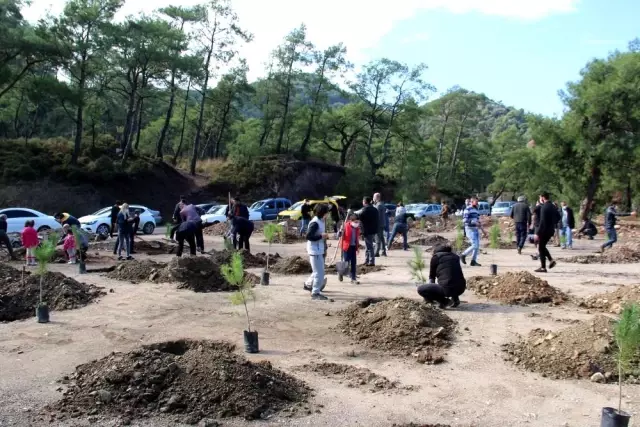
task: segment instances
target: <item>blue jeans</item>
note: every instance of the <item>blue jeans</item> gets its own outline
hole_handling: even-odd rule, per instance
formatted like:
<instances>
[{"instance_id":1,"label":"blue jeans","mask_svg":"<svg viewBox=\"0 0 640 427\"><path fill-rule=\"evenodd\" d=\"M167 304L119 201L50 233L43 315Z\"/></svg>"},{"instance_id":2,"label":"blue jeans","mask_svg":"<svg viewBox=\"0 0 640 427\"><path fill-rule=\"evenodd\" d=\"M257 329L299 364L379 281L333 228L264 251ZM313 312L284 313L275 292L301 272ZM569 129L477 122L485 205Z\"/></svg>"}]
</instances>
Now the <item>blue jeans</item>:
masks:
<instances>
[{"instance_id":1,"label":"blue jeans","mask_svg":"<svg viewBox=\"0 0 640 427\"><path fill-rule=\"evenodd\" d=\"M302 219L300 223L300 235L302 235L305 233L306 233L310 220L304 219Z\"/></svg>"},{"instance_id":2,"label":"blue jeans","mask_svg":"<svg viewBox=\"0 0 640 427\"><path fill-rule=\"evenodd\" d=\"M602 248L605 248L612 247L613 244L617 242L617 233L615 229L616 228L607 228L606 230L608 237L608 241L602 245Z\"/></svg>"},{"instance_id":3,"label":"blue jeans","mask_svg":"<svg viewBox=\"0 0 640 427\"><path fill-rule=\"evenodd\" d=\"M515 224L516 234L517 243L517 247L521 249L524 247L527 238L528 232L527 223L520 223L520 222Z\"/></svg>"},{"instance_id":4,"label":"blue jeans","mask_svg":"<svg viewBox=\"0 0 640 427\"><path fill-rule=\"evenodd\" d=\"M365 247L366 248L365 253L365 264L374 265L375 265L374 246L374 240L375 234L370 234L372 235L364 235Z\"/></svg>"},{"instance_id":5,"label":"blue jeans","mask_svg":"<svg viewBox=\"0 0 640 427\"><path fill-rule=\"evenodd\" d=\"M561 229L561 236L565 236L565 241L563 247L567 247L572 248L572 229L568 226L563 226Z\"/></svg>"},{"instance_id":6,"label":"blue jeans","mask_svg":"<svg viewBox=\"0 0 640 427\"><path fill-rule=\"evenodd\" d=\"M310 263L312 268L312 272L310 278L312 286L312 295L316 294L320 294L324 283L324 278L325 274L324 270L325 266L324 261L324 255L310 255Z\"/></svg>"},{"instance_id":7,"label":"blue jeans","mask_svg":"<svg viewBox=\"0 0 640 427\"><path fill-rule=\"evenodd\" d=\"M403 238L403 249L406 250L408 249L407 236L408 228L406 224L395 223L393 227L390 238L387 242L390 248L391 245L397 234L402 234Z\"/></svg>"},{"instance_id":8,"label":"blue jeans","mask_svg":"<svg viewBox=\"0 0 640 427\"><path fill-rule=\"evenodd\" d=\"M465 234L471 245L471 246L464 251L462 255L466 256L472 253L472 261L477 261L478 253L479 253L480 239L479 230L476 228L465 227Z\"/></svg>"},{"instance_id":9,"label":"blue jeans","mask_svg":"<svg viewBox=\"0 0 640 427\"><path fill-rule=\"evenodd\" d=\"M121 256L122 250L125 249L126 251L126 256L129 257L130 255L130 238L131 240L129 233L119 229L118 232L118 242L119 244L117 252L118 252L118 256Z\"/></svg>"}]
</instances>

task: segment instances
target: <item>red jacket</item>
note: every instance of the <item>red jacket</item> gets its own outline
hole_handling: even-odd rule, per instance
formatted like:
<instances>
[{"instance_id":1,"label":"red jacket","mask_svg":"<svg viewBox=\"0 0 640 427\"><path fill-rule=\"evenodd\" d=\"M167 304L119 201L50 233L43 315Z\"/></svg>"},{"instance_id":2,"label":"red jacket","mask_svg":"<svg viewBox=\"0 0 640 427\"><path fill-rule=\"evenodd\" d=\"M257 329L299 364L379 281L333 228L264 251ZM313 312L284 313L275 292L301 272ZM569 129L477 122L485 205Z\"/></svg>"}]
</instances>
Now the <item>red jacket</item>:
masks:
<instances>
[{"instance_id":1,"label":"red jacket","mask_svg":"<svg viewBox=\"0 0 640 427\"><path fill-rule=\"evenodd\" d=\"M351 225L351 222L347 222L344 227L344 231L342 239L342 251L348 251L350 245L352 234L355 229L355 235L356 249L359 245L360 231L359 227L354 229Z\"/></svg>"},{"instance_id":2,"label":"red jacket","mask_svg":"<svg viewBox=\"0 0 640 427\"><path fill-rule=\"evenodd\" d=\"M32 227L25 227L21 234L21 238L23 247L28 248L34 248L38 246L39 242L37 231Z\"/></svg>"}]
</instances>

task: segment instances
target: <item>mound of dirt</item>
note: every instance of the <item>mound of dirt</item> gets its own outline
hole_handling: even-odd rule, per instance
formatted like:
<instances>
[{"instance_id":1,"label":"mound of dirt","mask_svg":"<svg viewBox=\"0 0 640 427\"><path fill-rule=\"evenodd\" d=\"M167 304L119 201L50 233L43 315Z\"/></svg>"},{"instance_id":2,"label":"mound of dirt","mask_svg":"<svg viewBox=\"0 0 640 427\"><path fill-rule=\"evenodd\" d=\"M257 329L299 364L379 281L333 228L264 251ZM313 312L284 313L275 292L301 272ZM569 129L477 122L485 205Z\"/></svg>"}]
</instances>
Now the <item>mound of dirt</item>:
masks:
<instances>
[{"instance_id":1,"label":"mound of dirt","mask_svg":"<svg viewBox=\"0 0 640 427\"><path fill-rule=\"evenodd\" d=\"M568 299L566 295L557 289L551 286L545 281L525 271L518 272L510 272L494 277L473 277L467 280L467 288L472 290L478 294L486 296L491 299L499 301L506 304L526 304L547 303L560 304L564 302Z\"/></svg>"},{"instance_id":2,"label":"mound of dirt","mask_svg":"<svg viewBox=\"0 0 640 427\"><path fill-rule=\"evenodd\" d=\"M570 263L587 264L630 264L640 262L640 243L633 243L629 242L622 245L617 245L610 249L606 250L603 254L583 255L566 258L562 259L562 261Z\"/></svg>"},{"instance_id":3,"label":"mound of dirt","mask_svg":"<svg viewBox=\"0 0 640 427\"><path fill-rule=\"evenodd\" d=\"M513 249L517 249L517 243L513 242L509 242L501 241L500 240L498 249L508 250ZM482 245L486 248L491 249L490 247L491 243L487 242Z\"/></svg>"},{"instance_id":4,"label":"mound of dirt","mask_svg":"<svg viewBox=\"0 0 640 427\"><path fill-rule=\"evenodd\" d=\"M411 422L409 423L397 424L393 423L392 427L451 427L450 425L440 424L429 424L415 423Z\"/></svg>"},{"instance_id":5,"label":"mound of dirt","mask_svg":"<svg viewBox=\"0 0 640 427\"><path fill-rule=\"evenodd\" d=\"M276 235L272 243L277 244L292 244L300 242L306 242L306 236L301 236L297 233L291 231L287 231L284 233ZM261 241L267 243L266 238Z\"/></svg>"},{"instance_id":6,"label":"mound of dirt","mask_svg":"<svg viewBox=\"0 0 640 427\"><path fill-rule=\"evenodd\" d=\"M438 245L446 245L451 246L452 242L445 238L439 235L428 235L430 236L423 237L419 239L412 240L408 243L411 245L416 245L434 247Z\"/></svg>"},{"instance_id":7,"label":"mound of dirt","mask_svg":"<svg viewBox=\"0 0 640 427\"><path fill-rule=\"evenodd\" d=\"M371 266L363 264L359 264L361 265L357 265L356 272L358 276L367 274L369 273L381 271L386 268L380 265ZM330 265L325 268L325 274L337 274L336 265Z\"/></svg>"},{"instance_id":8,"label":"mound of dirt","mask_svg":"<svg viewBox=\"0 0 640 427\"><path fill-rule=\"evenodd\" d=\"M214 224L206 226L203 230L203 234L213 236L222 236L226 235L229 230L230 226L229 224L225 223L216 223L218 224Z\"/></svg>"},{"instance_id":9,"label":"mound of dirt","mask_svg":"<svg viewBox=\"0 0 640 427\"><path fill-rule=\"evenodd\" d=\"M137 253L143 253L149 255L153 255L174 254L177 250L177 244L168 241L158 240L148 240L136 239L134 243L134 248ZM107 251L112 252L115 246L115 240L108 240L110 241L105 241L90 243L89 248L89 253L93 250L102 251Z\"/></svg>"},{"instance_id":10,"label":"mound of dirt","mask_svg":"<svg viewBox=\"0 0 640 427\"><path fill-rule=\"evenodd\" d=\"M344 383L351 388L366 388L373 392L395 390L399 390L405 388L396 381L391 381L385 377L377 374L366 368L357 367L349 365L334 363L322 362L324 363L315 363L307 364L297 367L296 370L311 372L326 377L338 380L339 383Z\"/></svg>"},{"instance_id":11,"label":"mound of dirt","mask_svg":"<svg viewBox=\"0 0 640 427\"><path fill-rule=\"evenodd\" d=\"M69 384L61 400L46 407L46 415L54 417L58 421L90 415L121 416L130 423L132 419L160 414L177 414L185 424L196 424L203 418L242 417L249 420L265 418L281 410L294 410L308 399L310 390L305 383L273 367L268 361L253 363L233 353L234 346L226 342L179 340L150 345L127 353L113 353L106 357L78 366L70 378L61 382Z\"/></svg>"},{"instance_id":12,"label":"mound of dirt","mask_svg":"<svg viewBox=\"0 0 640 427\"><path fill-rule=\"evenodd\" d=\"M243 264L245 268L258 268L266 266L267 257L266 253L262 253L252 254L246 250L242 250L241 253L243 260ZM234 251L223 250L221 251L213 251L211 255L212 259L219 265L227 264L231 261ZM269 257L269 266L273 265L282 258L278 253L272 254Z\"/></svg>"},{"instance_id":13,"label":"mound of dirt","mask_svg":"<svg viewBox=\"0 0 640 427\"><path fill-rule=\"evenodd\" d=\"M0 322L24 319L35 316L35 309L39 302L40 288L40 275L24 272L24 283L22 276L22 271L0 263ZM43 299L51 311L75 309L83 307L101 296L105 295L101 288L79 282L60 273L54 272L49 272L44 276L43 287Z\"/></svg>"},{"instance_id":14,"label":"mound of dirt","mask_svg":"<svg viewBox=\"0 0 640 427\"><path fill-rule=\"evenodd\" d=\"M133 260L118 264L115 269L106 274L108 278L135 283L145 282L146 281L151 282L158 281L155 279L159 278L161 272L166 268L167 264L148 260Z\"/></svg>"},{"instance_id":15,"label":"mound of dirt","mask_svg":"<svg viewBox=\"0 0 640 427\"><path fill-rule=\"evenodd\" d=\"M360 302L354 303L339 313L342 319L338 326L342 332L356 339L372 349L385 351L393 355L413 355L420 363L439 363L444 360L439 350L450 345L454 334L455 322L443 312L435 309L429 305L405 298L397 298L390 300L371 298Z\"/></svg>"},{"instance_id":16,"label":"mound of dirt","mask_svg":"<svg viewBox=\"0 0 640 427\"><path fill-rule=\"evenodd\" d=\"M121 263L112 271L106 275L111 278L136 283L143 281L159 283L178 283L178 289L188 289L198 292L232 291L236 288L228 283L221 274L220 265L209 257L200 256L198 257L175 257L168 263L159 263L148 260L135 260ZM261 280L255 275L245 272L245 279L256 285Z\"/></svg>"},{"instance_id":17,"label":"mound of dirt","mask_svg":"<svg viewBox=\"0 0 640 427\"><path fill-rule=\"evenodd\" d=\"M503 350L508 354L507 359L512 361L517 365L531 371L556 379L582 378L587 379L597 372L604 374L606 378L617 379L615 356L615 342L613 337L614 321L606 316L598 315L591 320L582 322L557 332L552 332L540 329L535 329L529 333L528 338L521 338L516 342L503 345Z\"/></svg>"},{"instance_id":18,"label":"mound of dirt","mask_svg":"<svg viewBox=\"0 0 640 427\"><path fill-rule=\"evenodd\" d=\"M587 297L579 303L580 306L587 308L610 313L619 314L622 310L627 302L640 302L640 285L625 285L612 292L605 293Z\"/></svg>"},{"instance_id":19,"label":"mound of dirt","mask_svg":"<svg viewBox=\"0 0 640 427\"><path fill-rule=\"evenodd\" d=\"M283 258L276 262L270 270L274 273L286 275L291 275L310 274L312 270L309 260L298 256Z\"/></svg>"}]
</instances>

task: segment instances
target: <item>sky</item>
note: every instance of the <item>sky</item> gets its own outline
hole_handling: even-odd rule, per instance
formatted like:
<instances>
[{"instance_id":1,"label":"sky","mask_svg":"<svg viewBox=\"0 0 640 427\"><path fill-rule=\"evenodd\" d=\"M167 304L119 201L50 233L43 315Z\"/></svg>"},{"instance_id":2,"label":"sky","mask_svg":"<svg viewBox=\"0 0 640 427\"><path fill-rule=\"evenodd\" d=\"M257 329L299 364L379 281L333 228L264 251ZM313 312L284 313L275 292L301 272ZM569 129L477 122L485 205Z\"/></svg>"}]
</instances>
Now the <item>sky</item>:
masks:
<instances>
[{"instance_id":1,"label":"sky","mask_svg":"<svg viewBox=\"0 0 640 427\"><path fill-rule=\"evenodd\" d=\"M232 4L239 17L241 27L254 34L254 41L239 48L239 53L248 60L251 80L262 76L270 53L292 29L305 22L309 39L320 49L342 41L348 49L348 58L356 68L372 60L385 57L412 65L426 63L429 68L424 75L425 80L437 88L433 98L456 85L488 96L507 105L550 116L563 114L563 106L557 93L569 82L579 79L581 69L592 59L605 57L614 50L626 50L629 41L640 36L640 0L397 0L392 2L364 0L232 0ZM153 9L171 4L186 6L201 3L197 0L159 0L153 1L128 0L119 15L124 16L140 12L151 13ZM25 12L26 19L35 20L48 12L56 14L62 10L65 0L32 0L32 4Z\"/></svg>"}]
</instances>

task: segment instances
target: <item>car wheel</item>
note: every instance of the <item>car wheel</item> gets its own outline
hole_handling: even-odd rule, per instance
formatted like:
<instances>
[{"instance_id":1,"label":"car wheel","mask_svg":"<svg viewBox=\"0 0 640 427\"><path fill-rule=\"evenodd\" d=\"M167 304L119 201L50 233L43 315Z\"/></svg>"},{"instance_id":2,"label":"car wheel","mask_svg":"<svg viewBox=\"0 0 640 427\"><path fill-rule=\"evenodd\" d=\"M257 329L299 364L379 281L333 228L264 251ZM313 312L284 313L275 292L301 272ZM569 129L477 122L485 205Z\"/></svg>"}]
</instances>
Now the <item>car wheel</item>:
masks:
<instances>
[{"instance_id":1,"label":"car wheel","mask_svg":"<svg viewBox=\"0 0 640 427\"><path fill-rule=\"evenodd\" d=\"M108 236L110 232L110 226L106 224L100 224L96 229L96 234L103 236Z\"/></svg>"},{"instance_id":2,"label":"car wheel","mask_svg":"<svg viewBox=\"0 0 640 427\"><path fill-rule=\"evenodd\" d=\"M37 232L41 233L42 232L47 231L52 229L50 227L45 225L46 226L41 226L41 227L37 229Z\"/></svg>"},{"instance_id":3,"label":"car wheel","mask_svg":"<svg viewBox=\"0 0 640 427\"><path fill-rule=\"evenodd\" d=\"M146 224L145 222L143 229L143 233L148 235L153 233L155 229L155 225L151 222L147 222Z\"/></svg>"}]
</instances>

